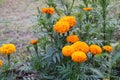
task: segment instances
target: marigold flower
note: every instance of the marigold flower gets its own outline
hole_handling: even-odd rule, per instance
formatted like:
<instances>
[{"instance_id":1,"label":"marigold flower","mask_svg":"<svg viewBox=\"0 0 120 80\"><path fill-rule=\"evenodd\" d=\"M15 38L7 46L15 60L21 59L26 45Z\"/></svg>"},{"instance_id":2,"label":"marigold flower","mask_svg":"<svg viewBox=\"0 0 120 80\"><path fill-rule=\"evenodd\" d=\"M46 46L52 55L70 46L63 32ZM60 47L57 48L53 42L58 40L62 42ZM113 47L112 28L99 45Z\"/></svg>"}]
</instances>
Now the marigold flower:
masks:
<instances>
[{"instance_id":1,"label":"marigold flower","mask_svg":"<svg viewBox=\"0 0 120 80\"><path fill-rule=\"evenodd\" d=\"M75 51L81 51L85 53L87 53L89 50L89 45L88 47L87 43L79 41L78 41L73 44L71 45L74 47Z\"/></svg>"},{"instance_id":2,"label":"marigold flower","mask_svg":"<svg viewBox=\"0 0 120 80\"><path fill-rule=\"evenodd\" d=\"M105 46L103 46L103 50L108 51L106 52L111 52L112 51L112 47L107 45Z\"/></svg>"},{"instance_id":3,"label":"marigold flower","mask_svg":"<svg viewBox=\"0 0 120 80\"><path fill-rule=\"evenodd\" d=\"M102 52L102 50L100 46L93 44L90 46L90 52L94 55L103 53Z\"/></svg>"},{"instance_id":4,"label":"marigold flower","mask_svg":"<svg viewBox=\"0 0 120 80\"><path fill-rule=\"evenodd\" d=\"M69 57L67 56L71 56L71 54L75 51L73 47L71 46L64 46L62 49L62 53L63 55Z\"/></svg>"},{"instance_id":5,"label":"marigold flower","mask_svg":"<svg viewBox=\"0 0 120 80\"><path fill-rule=\"evenodd\" d=\"M90 11L94 9L92 8L86 7L88 8L83 8L84 11Z\"/></svg>"},{"instance_id":6,"label":"marigold flower","mask_svg":"<svg viewBox=\"0 0 120 80\"><path fill-rule=\"evenodd\" d=\"M85 53L81 51L77 51L75 52L71 55L73 63L74 62L85 62L87 59L87 57Z\"/></svg>"},{"instance_id":7,"label":"marigold flower","mask_svg":"<svg viewBox=\"0 0 120 80\"><path fill-rule=\"evenodd\" d=\"M69 23L64 21L65 22L61 21L59 21L54 25L53 29L57 32L60 33L64 33L68 31L69 31L70 28Z\"/></svg>"},{"instance_id":8,"label":"marigold flower","mask_svg":"<svg viewBox=\"0 0 120 80\"><path fill-rule=\"evenodd\" d=\"M11 43L7 44L3 44L1 48L0 46L0 52L3 54L9 55L15 52L16 50L16 46L13 44L9 44Z\"/></svg>"},{"instance_id":9,"label":"marigold flower","mask_svg":"<svg viewBox=\"0 0 120 80\"><path fill-rule=\"evenodd\" d=\"M75 43L75 42L79 41L79 37L76 35L71 35L66 38L67 42Z\"/></svg>"},{"instance_id":10,"label":"marigold flower","mask_svg":"<svg viewBox=\"0 0 120 80\"><path fill-rule=\"evenodd\" d=\"M3 65L3 61L1 59L0 62L0 67Z\"/></svg>"},{"instance_id":11,"label":"marigold flower","mask_svg":"<svg viewBox=\"0 0 120 80\"><path fill-rule=\"evenodd\" d=\"M38 40L36 39L34 39L30 41L30 44L34 45L38 43Z\"/></svg>"},{"instance_id":12,"label":"marigold flower","mask_svg":"<svg viewBox=\"0 0 120 80\"><path fill-rule=\"evenodd\" d=\"M75 26L76 22L76 20L74 16L64 16L58 21L67 21L69 23L70 27L70 28L74 26Z\"/></svg>"},{"instance_id":13,"label":"marigold flower","mask_svg":"<svg viewBox=\"0 0 120 80\"><path fill-rule=\"evenodd\" d=\"M54 8L50 7L48 8L42 8L42 12L41 10L42 13L50 14L54 14L55 10L54 12Z\"/></svg>"}]
</instances>

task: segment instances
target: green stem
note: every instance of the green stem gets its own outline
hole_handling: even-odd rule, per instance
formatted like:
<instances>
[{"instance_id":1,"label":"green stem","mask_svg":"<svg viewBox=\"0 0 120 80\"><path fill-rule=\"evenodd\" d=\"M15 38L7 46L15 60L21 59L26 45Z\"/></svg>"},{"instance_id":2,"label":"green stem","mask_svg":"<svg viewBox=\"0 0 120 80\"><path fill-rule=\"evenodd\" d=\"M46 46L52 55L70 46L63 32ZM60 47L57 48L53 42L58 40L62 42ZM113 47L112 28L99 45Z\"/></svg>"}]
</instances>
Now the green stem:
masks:
<instances>
[{"instance_id":1,"label":"green stem","mask_svg":"<svg viewBox=\"0 0 120 80\"><path fill-rule=\"evenodd\" d=\"M6 57L8 57L8 65L10 68L10 54Z\"/></svg>"},{"instance_id":2,"label":"green stem","mask_svg":"<svg viewBox=\"0 0 120 80\"><path fill-rule=\"evenodd\" d=\"M38 58L39 58L38 51L38 47L36 43L34 46L34 48L36 53Z\"/></svg>"},{"instance_id":3,"label":"green stem","mask_svg":"<svg viewBox=\"0 0 120 80\"><path fill-rule=\"evenodd\" d=\"M64 14L67 15L66 12L65 5L64 7L64 2L65 1L61 0L61 3L64 10Z\"/></svg>"},{"instance_id":4,"label":"green stem","mask_svg":"<svg viewBox=\"0 0 120 80\"><path fill-rule=\"evenodd\" d=\"M110 80L111 75L111 71L112 65L111 66L112 57L112 53L110 53L108 61L109 62L108 71L108 79Z\"/></svg>"},{"instance_id":5,"label":"green stem","mask_svg":"<svg viewBox=\"0 0 120 80\"><path fill-rule=\"evenodd\" d=\"M103 29L104 37L103 35L104 43L105 46L106 42L106 10L103 9L103 22L104 20L103 25Z\"/></svg>"},{"instance_id":6,"label":"green stem","mask_svg":"<svg viewBox=\"0 0 120 80\"><path fill-rule=\"evenodd\" d=\"M75 2L75 0L72 0L72 3L69 9L68 13L70 14L72 9Z\"/></svg>"}]
</instances>

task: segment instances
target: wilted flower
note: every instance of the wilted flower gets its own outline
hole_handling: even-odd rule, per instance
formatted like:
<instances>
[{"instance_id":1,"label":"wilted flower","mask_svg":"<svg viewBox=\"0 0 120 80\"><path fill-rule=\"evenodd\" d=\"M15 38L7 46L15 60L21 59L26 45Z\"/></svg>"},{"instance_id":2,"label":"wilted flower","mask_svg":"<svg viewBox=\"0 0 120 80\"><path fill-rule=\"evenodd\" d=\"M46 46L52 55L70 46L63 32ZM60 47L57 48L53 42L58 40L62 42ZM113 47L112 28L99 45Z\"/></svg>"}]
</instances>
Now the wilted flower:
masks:
<instances>
[{"instance_id":1,"label":"wilted flower","mask_svg":"<svg viewBox=\"0 0 120 80\"><path fill-rule=\"evenodd\" d=\"M85 62L87 59L87 57L85 53L81 51L77 51L75 52L71 55L73 63L74 62Z\"/></svg>"},{"instance_id":2,"label":"wilted flower","mask_svg":"<svg viewBox=\"0 0 120 80\"><path fill-rule=\"evenodd\" d=\"M13 44L9 44L11 43L7 44L3 44L1 48L0 46L0 53L4 54L9 55L15 52L16 50L16 46Z\"/></svg>"},{"instance_id":3,"label":"wilted flower","mask_svg":"<svg viewBox=\"0 0 120 80\"><path fill-rule=\"evenodd\" d=\"M71 54L75 51L73 47L71 46L64 46L62 49L62 53L63 55L69 57L67 56L71 56Z\"/></svg>"},{"instance_id":4,"label":"wilted flower","mask_svg":"<svg viewBox=\"0 0 120 80\"><path fill-rule=\"evenodd\" d=\"M100 46L93 44L90 46L90 50L91 54L96 55L97 54L101 54L102 52L102 50Z\"/></svg>"}]
</instances>

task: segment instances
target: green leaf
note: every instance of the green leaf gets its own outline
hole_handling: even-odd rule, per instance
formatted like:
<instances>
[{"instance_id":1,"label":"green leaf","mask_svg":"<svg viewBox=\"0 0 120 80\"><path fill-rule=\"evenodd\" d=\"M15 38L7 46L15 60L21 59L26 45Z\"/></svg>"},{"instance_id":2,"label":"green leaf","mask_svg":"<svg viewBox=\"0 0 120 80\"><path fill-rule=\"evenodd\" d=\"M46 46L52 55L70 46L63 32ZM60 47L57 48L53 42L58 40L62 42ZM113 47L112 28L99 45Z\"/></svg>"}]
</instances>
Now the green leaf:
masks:
<instances>
[{"instance_id":1,"label":"green leaf","mask_svg":"<svg viewBox=\"0 0 120 80\"><path fill-rule=\"evenodd\" d=\"M120 51L115 53L114 54L112 59L112 63L114 63L118 58L119 60L120 55Z\"/></svg>"},{"instance_id":2,"label":"green leaf","mask_svg":"<svg viewBox=\"0 0 120 80\"><path fill-rule=\"evenodd\" d=\"M100 78L104 78L104 77L103 73L96 69L92 68L90 68L90 70L97 74Z\"/></svg>"}]
</instances>

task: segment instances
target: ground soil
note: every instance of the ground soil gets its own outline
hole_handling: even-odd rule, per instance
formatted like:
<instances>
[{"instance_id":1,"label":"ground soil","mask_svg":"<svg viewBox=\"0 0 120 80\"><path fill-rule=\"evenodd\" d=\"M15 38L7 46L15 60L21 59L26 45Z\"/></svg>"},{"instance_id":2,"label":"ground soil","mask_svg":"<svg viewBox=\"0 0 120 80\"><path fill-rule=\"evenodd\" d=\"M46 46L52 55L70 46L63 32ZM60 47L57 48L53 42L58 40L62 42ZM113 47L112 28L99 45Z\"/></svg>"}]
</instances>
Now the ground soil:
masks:
<instances>
[{"instance_id":1,"label":"ground soil","mask_svg":"<svg viewBox=\"0 0 120 80\"><path fill-rule=\"evenodd\" d=\"M17 48L18 48L17 52L24 51L26 50L26 45L28 45L30 40L34 38L38 38L33 34L32 29L33 25L35 24L35 20L37 13L36 7L39 6L39 8L42 4L42 0L40 1L36 1L36 2L33 0L4 0L4 2L3 0L1 4L0 2L0 44L7 43L12 43L16 44ZM22 50L23 49L25 50Z\"/></svg>"}]
</instances>

